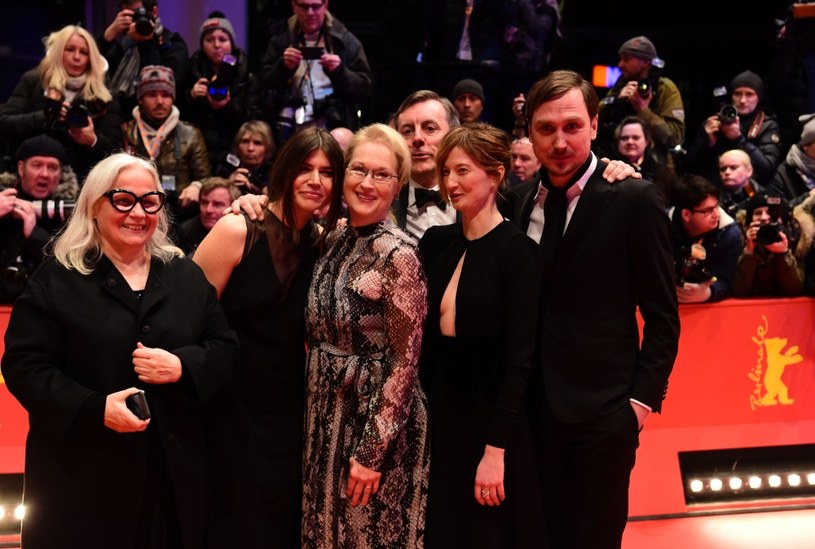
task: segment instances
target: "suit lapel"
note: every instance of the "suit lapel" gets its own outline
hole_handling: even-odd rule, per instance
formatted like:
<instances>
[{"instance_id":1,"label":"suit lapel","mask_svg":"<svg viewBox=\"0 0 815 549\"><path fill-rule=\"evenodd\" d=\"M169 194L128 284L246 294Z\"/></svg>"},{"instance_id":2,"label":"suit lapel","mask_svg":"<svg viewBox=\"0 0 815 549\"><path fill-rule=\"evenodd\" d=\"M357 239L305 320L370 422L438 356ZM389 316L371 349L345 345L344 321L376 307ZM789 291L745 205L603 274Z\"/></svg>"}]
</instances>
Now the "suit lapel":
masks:
<instances>
[{"instance_id":1,"label":"suit lapel","mask_svg":"<svg viewBox=\"0 0 815 549\"><path fill-rule=\"evenodd\" d=\"M616 195L614 187L602 178L602 171L606 166L601 164L587 182L581 194L575 210L568 224L555 258L551 280L556 283L566 270L580 250L587 237L598 228L598 222L602 217L605 211L612 203ZM603 230L610 230L606 226Z\"/></svg>"}]
</instances>

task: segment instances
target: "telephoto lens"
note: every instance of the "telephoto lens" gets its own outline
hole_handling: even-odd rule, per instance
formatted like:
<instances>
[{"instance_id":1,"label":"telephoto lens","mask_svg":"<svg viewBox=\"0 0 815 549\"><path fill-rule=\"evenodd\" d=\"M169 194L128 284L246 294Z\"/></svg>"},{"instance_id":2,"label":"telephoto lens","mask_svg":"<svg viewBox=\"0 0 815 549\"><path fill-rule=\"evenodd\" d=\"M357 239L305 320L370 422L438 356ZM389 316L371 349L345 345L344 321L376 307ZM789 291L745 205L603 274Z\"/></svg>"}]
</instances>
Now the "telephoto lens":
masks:
<instances>
[{"instance_id":1,"label":"telephoto lens","mask_svg":"<svg viewBox=\"0 0 815 549\"><path fill-rule=\"evenodd\" d=\"M38 219L57 219L65 221L75 209L75 201L57 200L36 200L32 201L35 210L35 214Z\"/></svg>"}]
</instances>

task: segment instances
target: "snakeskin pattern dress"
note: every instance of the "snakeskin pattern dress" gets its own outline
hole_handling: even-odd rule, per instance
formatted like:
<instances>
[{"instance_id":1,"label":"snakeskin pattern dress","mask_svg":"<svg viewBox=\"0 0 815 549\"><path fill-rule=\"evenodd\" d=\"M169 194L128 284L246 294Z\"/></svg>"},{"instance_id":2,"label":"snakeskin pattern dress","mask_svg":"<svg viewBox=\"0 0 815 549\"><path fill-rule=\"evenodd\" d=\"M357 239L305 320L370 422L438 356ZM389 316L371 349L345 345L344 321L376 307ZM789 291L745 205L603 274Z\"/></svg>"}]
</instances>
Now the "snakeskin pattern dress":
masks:
<instances>
[{"instance_id":1,"label":"snakeskin pattern dress","mask_svg":"<svg viewBox=\"0 0 815 549\"><path fill-rule=\"evenodd\" d=\"M426 311L426 281L414 240L388 220L361 228L348 226L338 229L328 238L326 251L315 267L306 313L309 349L307 359L302 542L303 548L422 548L429 467L429 447L426 400L416 377ZM346 493L350 457L366 467L382 473L378 493L365 505L352 506Z\"/></svg>"}]
</instances>

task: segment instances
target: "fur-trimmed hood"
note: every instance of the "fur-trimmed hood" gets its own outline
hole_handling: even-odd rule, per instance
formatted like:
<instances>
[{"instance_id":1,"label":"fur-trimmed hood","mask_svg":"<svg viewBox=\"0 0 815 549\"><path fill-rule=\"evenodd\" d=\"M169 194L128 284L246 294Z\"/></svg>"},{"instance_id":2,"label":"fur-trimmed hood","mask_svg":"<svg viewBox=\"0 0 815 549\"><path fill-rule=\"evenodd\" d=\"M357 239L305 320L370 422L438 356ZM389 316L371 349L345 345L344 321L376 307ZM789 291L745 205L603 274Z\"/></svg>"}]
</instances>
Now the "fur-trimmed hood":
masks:
<instances>
[{"instance_id":1,"label":"fur-trimmed hood","mask_svg":"<svg viewBox=\"0 0 815 549\"><path fill-rule=\"evenodd\" d=\"M796 257L800 260L806 258L815 244L815 195L810 195L800 204L794 207L793 211L793 215L800 225L801 232L798 244L795 253Z\"/></svg>"},{"instance_id":2,"label":"fur-trimmed hood","mask_svg":"<svg viewBox=\"0 0 815 549\"><path fill-rule=\"evenodd\" d=\"M63 166L62 173L60 181L50 198L57 200L68 200L75 201L78 197L80 189L77 177L73 170L70 166ZM19 180L19 175L16 173L5 172L0 174L0 188L14 188Z\"/></svg>"}]
</instances>

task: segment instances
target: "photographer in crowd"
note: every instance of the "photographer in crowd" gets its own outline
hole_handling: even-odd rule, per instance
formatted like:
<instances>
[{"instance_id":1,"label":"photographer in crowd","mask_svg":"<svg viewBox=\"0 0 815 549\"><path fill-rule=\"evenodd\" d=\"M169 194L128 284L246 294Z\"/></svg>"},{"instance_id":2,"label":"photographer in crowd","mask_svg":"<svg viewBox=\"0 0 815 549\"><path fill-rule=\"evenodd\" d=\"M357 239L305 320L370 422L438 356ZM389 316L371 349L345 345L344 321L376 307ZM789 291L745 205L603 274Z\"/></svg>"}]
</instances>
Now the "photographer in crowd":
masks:
<instances>
[{"instance_id":1,"label":"photographer in crowd","mask_svg":"<svg viewBox=\"0 0 815 549\"><path fill-rule=\"evenodd\" d=\"M802 292L804 281L803 263L798 263L796 246L799 244L800 224L793 216L789 203L783 198L765 193L757 193L747 203L741 221L745 234L745 246L739 258L733 290L733 296L795 296Z\"/></svg>"},{"instance_id":2,"label":"photographer in crowd","mask_svg":"<svg viewBox=\"0 0 815 549\"><path fill-rule=\"evenodd\" d=\"M762 105L765 94L765 86L760 76L750 71L744 71L735 76L729 86L729 96L722 95L714 113L705 120L689 147L684 166L687 171L700 174L712 181L716 180L717 159L723 152L733 149L741 149L749 155L754 172L754 177L762 186L769 184L782 158L782 148L779 125L774 115Z\"/></svg>"},{"instance_id":3,"label":"photographer in crowd","mask_svg":"<svg viewBox=\"0 0 815 549\"><path fill-rule=\"evenodd\" d=\"M189 52L186 44L181 35L164 27L158 15L158 4L156 0L119 0L120 9L115 18L98 39L99 47L110 66L108 73L108 85L119 103L125 120L129 120L133 108L137 103L136 90L140 70L149 65L162 65L170 68L177 77L180 89L185 89L184 80L189 71Z\"/></svg>"},{"instance_id":4,"label":"photographer in crowd","mask_svg":"<svg viewBox=\"0 0 815 549\"><path fill-rule=\"evenodd\" d=\"M597 146L600 156L613 157L613 131L626 116L635 116L641 119L650 132L658 160L663 163L668 162L670 150L684 142L685 130L685 115L682 97L676 83L661 75L665 62L658 57L653 42L644 36L638 36L625 41L618 51L620 59L618 65L621 70L621 75L600 104Z\"/></svg>"},{"instance_id":5,"label":"photographer in crowd","mask_svg":"<svg viewBox=\"0 0 815 549\"><path fill-rule=\"evenodd\" d=\"M17 177L11 174L0 174L0 181L4 187L0 192L0 270L0 303L12 303L22 291L29 274L43 261L44 249L51 239L62 227L73 209L79 190L79 184L71 168L66 166L66 154L62 144L45 134L24 140L17 152Z\"/></svg>"},{"instance_id":6,"label":"photographer in crowd","mask_svg":"<svg viewBox=\"0 0 815 549\"><path fill-rule=\"evenodd\" d=\"M92 36L80 26L69 25L50 34L45 42L45 55L38 65L23 75L5 105L0 108L0 134L11 143L13 151L25 139L44 133L60 141L65 149L67 160L81 181L93 165L121 145L121 119L118 107L104 83L106 63L100 53Z\"/></svg>"},{"instance_id":7,"label":"photographer in crowd","mask_svg":"<svg viewBox=\"0 0 815 549\"><path fill-rule=\"evenodd\" d=\"M137 89L138 106L133 109L133 119L124 125L125 151L153 161L157 166L173 217L191 218L196 214L196 208L190 205L197 200L200 181L212 174L204 138L200 130L191 124L180 120L180 110L175 106L176 86L172 70L164 66L150 65L140 71Z\"/></svg>"},{"instance_id":8,"label":"photographer in crowd","mask_svg":"<svg viewBox=\"0 0 815 549\"><path fill-rule=\"evenodd\" d=\"M371 95L373 74L361 41L328 11L328 0L291 1L294 15L272 27L270 41L263 58L259 79L260 89L269 90L266 108L274 129L277 144L281 146L299 126L312 125L331 130L341 125L355 131L359 128L358 109Z\"/></svg>"},{"instance_id":9,"label":"photographer in crowd","mask_svg":"<svg viewBox=\"0 0 815 549\"><path fill-rule=\"evenodd\" d=\"M235 200L241 196L241 192L238 187L228 180L220 177L211 177L203 180L198 202L199 214L195 217L184 221L177 227L172 236L175 243L184 252L186 256L191 258L200 243L223 215L223 213Z\"/></svg>"},{"instance_id":10,"label":"photographer in crowd","mask_svg":"<svg viewBox=\"0 0 815 549\"><path fill-rule=\"evenodd\" d=\"M670 213L672 225L672 236L677 278L677 294L679 303L718 302L730 295L734 281L737 261L743 246L741 227L720 207L720 189L702 176L690 174L680 178L677 182L674 193L674 207Z\"/></svg>"},{"instance_id":11,"label":"photographer in crowd","mask_svg":"<svg viewBox=\"0 0 815 549\"><path fill-rule=\"evenodd\" d=\"M209 155L211 165L216 165L225 159L234 136L241 124L255 117L257 92L254 76L249 72L246 52L237 47L233 25L221 12L214 12L203 23L199 32L200 49L193 53L190 60L191 68L190 85L184 95L185 102L181 107L185 120L194 124L202 131Z\"/></svg>"}]
</instances>

